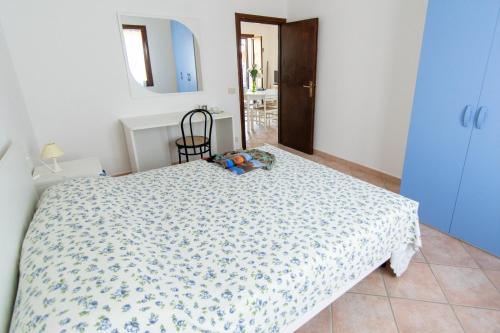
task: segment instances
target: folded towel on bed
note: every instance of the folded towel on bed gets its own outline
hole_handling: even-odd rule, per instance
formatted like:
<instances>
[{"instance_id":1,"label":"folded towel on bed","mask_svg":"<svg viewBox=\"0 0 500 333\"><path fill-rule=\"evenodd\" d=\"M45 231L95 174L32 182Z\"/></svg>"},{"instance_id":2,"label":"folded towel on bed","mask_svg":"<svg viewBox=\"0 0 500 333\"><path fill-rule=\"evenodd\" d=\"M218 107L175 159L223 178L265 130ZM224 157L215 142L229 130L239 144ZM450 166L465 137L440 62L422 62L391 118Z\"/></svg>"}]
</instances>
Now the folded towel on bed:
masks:
<instances>
[{"instance_id":1,"label":"folded towel on bed","mask_svg":"<svg viewBox=\"0 0 500 333\"><path fill-rule=\"evenodd\" d=\"M249 150L239 150L227 152L223 154L218 154L212 157L208 162L214 162L222 166L233 173L239 175L258 169L264 169L269 170L273 167L275 160L274 155L267 152L256 149L251 149Z\"/></svg>"},{"instance_id":2,"label":"folded towel on bed","mask_svg":"<svg viewBox=\"0 0 500 333\"><path fill-rule=\"evenodd\" d=\"M222 165L226 168L229 168L244 164L245 162L249 162L253 159L252 155L243 152L232 156L224 157L222 159L215 161L218 163Z\"/></svg>"}]
</instances>

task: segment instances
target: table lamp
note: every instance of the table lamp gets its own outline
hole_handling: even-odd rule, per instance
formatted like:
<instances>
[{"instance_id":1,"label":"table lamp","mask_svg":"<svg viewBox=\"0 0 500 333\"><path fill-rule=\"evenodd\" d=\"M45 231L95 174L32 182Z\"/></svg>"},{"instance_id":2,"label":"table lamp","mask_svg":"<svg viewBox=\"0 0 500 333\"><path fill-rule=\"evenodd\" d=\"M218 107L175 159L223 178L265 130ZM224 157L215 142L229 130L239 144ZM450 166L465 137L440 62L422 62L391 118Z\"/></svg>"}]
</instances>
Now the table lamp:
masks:
<instances>
[{"instance_id":1,"label":"table lamp","mask_svg":"<svg viewBox=\"0 0 500 333\"><path fill-rule=\"evenodd\" d=\"M63 156L63 151L54 143L50 143L45 145L44 146L41 153L41 158L45 160L52 159L53 163L52 167L51 167L44 163L51 171L55 173L63 171L62 170L62 168L58 165L57 160L57 158Z\"/></svg>"}]
</instances>

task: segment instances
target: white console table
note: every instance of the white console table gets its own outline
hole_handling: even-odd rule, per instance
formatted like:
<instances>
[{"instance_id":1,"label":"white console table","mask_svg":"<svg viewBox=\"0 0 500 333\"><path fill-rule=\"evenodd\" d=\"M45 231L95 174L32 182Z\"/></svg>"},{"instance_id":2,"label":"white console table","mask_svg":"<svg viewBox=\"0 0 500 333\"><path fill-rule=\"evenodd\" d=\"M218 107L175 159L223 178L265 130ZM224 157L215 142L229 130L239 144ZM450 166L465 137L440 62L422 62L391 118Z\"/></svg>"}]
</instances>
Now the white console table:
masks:
<instances>
[{"instance_id":1,"label":"white console table","mask_svg":"<svg viewBox=\"0 0 500 333\"><path fill-rule=\"evenodd\" d=\"M139 172L171 165L173 162L177 162L177 148L175 144L175 140L181 137L180 122L185 113L183 112L170 113L122 118L120 120L124 129L131 166L133 172ZM234 149L233 124L232 115L224 112L217 114L212 114L214 122L212 134L212 153L229 151ZM201 124L203 117L193 117L193 132L198 125L201 130ZM194 160L197 156L190 156L190 160Z\"/></svg>"}]
</instances>

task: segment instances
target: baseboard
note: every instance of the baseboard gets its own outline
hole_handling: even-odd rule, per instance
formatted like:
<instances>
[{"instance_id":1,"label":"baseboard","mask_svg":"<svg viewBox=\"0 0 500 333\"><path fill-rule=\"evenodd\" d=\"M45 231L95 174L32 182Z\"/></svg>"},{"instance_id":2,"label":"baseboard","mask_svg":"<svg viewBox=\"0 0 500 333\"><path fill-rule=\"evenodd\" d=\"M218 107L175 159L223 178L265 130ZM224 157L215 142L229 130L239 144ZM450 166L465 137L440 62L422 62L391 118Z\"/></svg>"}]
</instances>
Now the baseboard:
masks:
<instances>
[{"instance_id":1,"label":"baseboard","mask_svg":"<svg viewBox=\"0 0 500 333\"><path fill-rule=\"evenodd\" d=\"M401 184L401 179L397 177L393 176L377 170L364 166L354 162L349 161L327 153L316 149L314 149L314 154L324 158L330 159L335 162L345 165L350 168L369 174L381 177L392 183L399 185Z\"/></svg>"},{"instance_id":2,"label":"baseboard","mask_svg":"<svg viewBox=\"0 0 500 333\"><path fill-rule=\"evenodd\" d=\"M123 172L117 173L110 175L113 177L118 177L125 176L133 173L129 171L130 172Z\"/></svg>"}]
</instances>

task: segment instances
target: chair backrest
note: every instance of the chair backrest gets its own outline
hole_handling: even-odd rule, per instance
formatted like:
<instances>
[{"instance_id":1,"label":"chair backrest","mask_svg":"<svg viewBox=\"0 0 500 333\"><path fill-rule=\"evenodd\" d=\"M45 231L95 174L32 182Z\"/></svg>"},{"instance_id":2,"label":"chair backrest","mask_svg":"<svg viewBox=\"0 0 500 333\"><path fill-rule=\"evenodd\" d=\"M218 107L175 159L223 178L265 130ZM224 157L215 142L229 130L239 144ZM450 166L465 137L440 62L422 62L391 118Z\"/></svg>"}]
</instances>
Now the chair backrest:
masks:
<instances>
[{"instance_id":1,"label":"chair backrest","mask_svg":"<svg viewBox=\"0 0 500 333\"><path fill-rule=\"evenodd\" d=\"M203 136L208 139L207 144L211 144L211 139L213 124L213 118L211 113L206 110L202 109L197 109L190 111L184 115L181 121L181 129L183 141L184 146L186 146L186 137L184 128L185 126L185 122L188 121L189 129L189 133L191 138L191 142L194 142L194 137L195 136L193 129L193 117L195 117L194 121L197 123L198 119L196 118L201 118L201 123L203 126Z\"/></svg>"}]
</instances>

